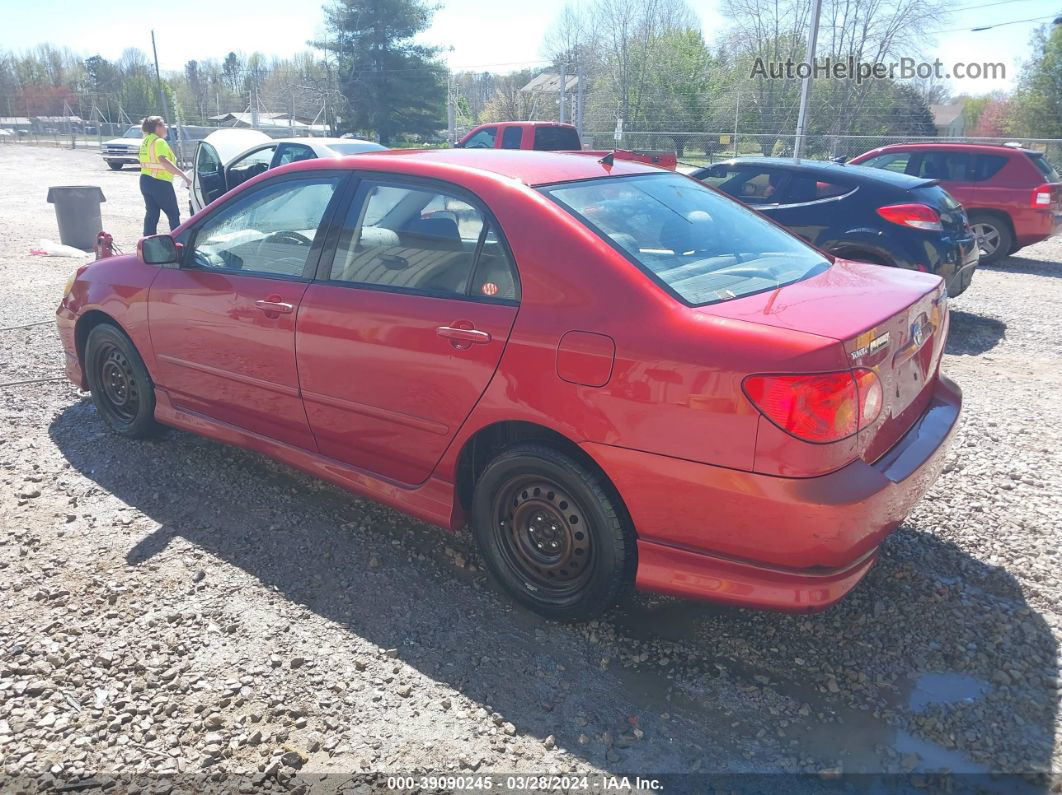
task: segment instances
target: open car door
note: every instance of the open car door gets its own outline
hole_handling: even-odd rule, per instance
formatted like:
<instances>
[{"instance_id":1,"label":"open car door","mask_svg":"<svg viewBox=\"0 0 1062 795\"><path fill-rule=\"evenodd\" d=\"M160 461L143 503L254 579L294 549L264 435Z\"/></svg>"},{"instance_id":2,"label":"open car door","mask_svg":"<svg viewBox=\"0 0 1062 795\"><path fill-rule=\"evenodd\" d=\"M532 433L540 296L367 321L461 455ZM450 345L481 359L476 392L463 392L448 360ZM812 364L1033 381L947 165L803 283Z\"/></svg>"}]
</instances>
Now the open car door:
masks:
<instances>
[{"instance_id":1,"label":"open car door","mask_svg":"<svg viewBox=\"0 0 1062 795\"><path fill-rule=\"evenodd\" d=\"M212 202L226 192L225 173L220 157L215 147L205 139L198 143L194 159L194 166L192 182L190 193L190 208L193 214Z\"/></svg>"}]
</instances>

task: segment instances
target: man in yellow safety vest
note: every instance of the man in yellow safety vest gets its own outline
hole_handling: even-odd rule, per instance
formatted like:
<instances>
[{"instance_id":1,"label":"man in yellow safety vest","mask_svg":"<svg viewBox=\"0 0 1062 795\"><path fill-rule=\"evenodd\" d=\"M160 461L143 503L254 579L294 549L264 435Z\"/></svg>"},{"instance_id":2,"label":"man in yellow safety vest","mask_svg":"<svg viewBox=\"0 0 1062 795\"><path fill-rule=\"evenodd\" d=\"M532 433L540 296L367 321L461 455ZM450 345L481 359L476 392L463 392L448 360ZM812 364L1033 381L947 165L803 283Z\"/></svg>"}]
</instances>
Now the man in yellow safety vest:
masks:
<instances>
[{"instance_id":1,"label":"man in yellow safety vest","mask_svg":"<svg viewBox=\"0 0 1062 795\"><path fill-rule=\"evenodd\" d=\"M145 203L144 236L157 234L157 227L161 211L166 214L171 231L180 225L179 209L173 185L174 176L179 176L187 185L191 186L191 180L176 164L176 158L165 138L168 128L160 116L148 116L142 123L144 137L138 154L141 166L140 187Z\"/></svg>"}]
</instances>

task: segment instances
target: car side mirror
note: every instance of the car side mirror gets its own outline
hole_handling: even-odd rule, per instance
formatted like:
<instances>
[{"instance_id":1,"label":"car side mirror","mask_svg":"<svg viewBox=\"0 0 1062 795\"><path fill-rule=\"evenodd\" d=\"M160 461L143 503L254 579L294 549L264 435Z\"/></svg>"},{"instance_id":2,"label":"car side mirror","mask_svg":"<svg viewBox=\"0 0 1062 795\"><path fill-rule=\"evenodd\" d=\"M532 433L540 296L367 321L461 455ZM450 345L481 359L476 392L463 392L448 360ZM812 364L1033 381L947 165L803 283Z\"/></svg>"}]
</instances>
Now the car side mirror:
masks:
<instances>
[{"instance_id":1,"label":"car side mirror","mask_svg":"<svg viewBox=\"0 0 1062 795\"><path fill-rule=\"evenodd\" d=\"M172 235L166 234L161 234L142 238L137 245L137 255L144 263L152 265L161 265L174 264L179 261L180 249Z\"/></svg>"}]
</instances>

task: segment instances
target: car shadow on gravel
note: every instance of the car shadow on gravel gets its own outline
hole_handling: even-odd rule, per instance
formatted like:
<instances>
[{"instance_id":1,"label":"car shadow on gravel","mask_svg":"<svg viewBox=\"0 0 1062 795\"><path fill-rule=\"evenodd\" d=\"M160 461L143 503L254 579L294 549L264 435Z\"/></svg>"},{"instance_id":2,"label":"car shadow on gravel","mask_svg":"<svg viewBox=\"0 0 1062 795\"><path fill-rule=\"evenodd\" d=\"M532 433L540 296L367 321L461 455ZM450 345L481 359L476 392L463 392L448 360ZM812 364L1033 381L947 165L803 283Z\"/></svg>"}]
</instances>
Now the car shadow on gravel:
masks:
<instances>
[{"instance_id":1,"label":"car shadow on gravel","mask_svg":"<svg viewBox=\"0 0 1062 795\"><path fill-rule=\"evenodd\" d=\"M979 264L979 269L1008 273L1017 273L1038 276L1062 278L1062 263L1055 261L1036 259L1020 256L1010 256L992 264Z\"/></svg>"},{"instance_id":2,"label":"car shadow on gravel","mask_svg":"<svg viewBox=\"0 0 1062 795\"><path fill-rule=\"evenodd\" d=\"M995 318L958 310L953 307L950 311L950 327L945 352L952 355L979 355L992 349L1005 339L1007 324Z\"/></svg>"},{"instance_id":3,"label":"car shadow on gravel","mask_svg":"<svg viewBox=\"0 0 1062 795\"><path fill-rule=\"evenodd\" d=\"M834 609L813 615L767 613L637 595L602 621L576 627L548 623L518 609L483 585L482 573L454 561L454 548L475 559L462 540L346 494L258 456L174 430L158 441L132 442L107 434L88 400L63 409L49 427L51 438L75 470L159 524L155 530L133 539L113 564L138 567L148 561L181 570L180 538L246 573L291 603L302 606L379 649L395 649L400 660L514 725L518 733L543 740L552 735L559 748L605 770L632 773L843 770L847 772L1024 772L1050 769L1053 752L1057 673L1055 640L1041 615L1027 604L1015 577L916 527L904 527L889 539L867 580ZM345 661L326 658L309 663L339 676L357 675ZM255 642L236 603L231 608L236 637ZM388 719L367 701L357 711L359 722ZM419 713L441 714L437 699L416 705ZM198 588L216 587L209 573ZM173 594L176 610L188 591Z\"/></svg>"}]
</instances>

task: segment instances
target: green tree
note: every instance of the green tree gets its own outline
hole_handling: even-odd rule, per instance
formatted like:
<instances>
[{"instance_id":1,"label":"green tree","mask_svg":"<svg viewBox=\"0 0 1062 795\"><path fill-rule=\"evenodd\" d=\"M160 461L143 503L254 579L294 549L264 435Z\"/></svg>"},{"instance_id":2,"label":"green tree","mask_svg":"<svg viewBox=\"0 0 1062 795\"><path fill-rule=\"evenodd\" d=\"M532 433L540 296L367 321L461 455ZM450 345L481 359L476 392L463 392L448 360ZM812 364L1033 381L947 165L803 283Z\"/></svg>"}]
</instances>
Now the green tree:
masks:
<instances>
[{"instance_id":1,"label":"green tree","mask_svg":"<svg viewBox=\"0 0 1062 795\"><path fill-rule=\"evenodd\" d=\"M336 55L340 87L348 106L344 122L348 128L375 132L380 142L386 145L402 134L428 135L445 126L445 69L437 59L438 49L414 43L414 37L428 28L435 9L420 0L339 0L325 9L326 39L315 44Z\"/></svg>"},{"instance_id":2,"label":"green tree","mask_svg":"<svg viewBox=\"0 0 1062 795\"><path fill-rule=\"evenodd\" d=\"M1033 137L1062 138L1062 25L1055 25L1049 30L1042 28L1033 35L1033 54L1023 71L1015 98L1013 120L1008 126L1008 133Z\"/></svg>"}]
</instances>

